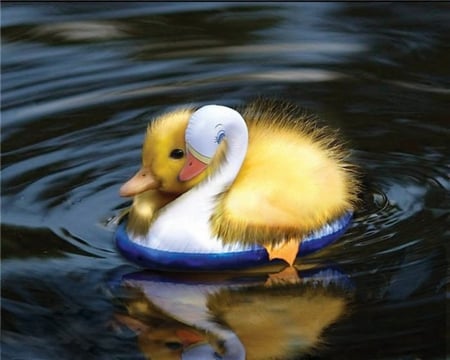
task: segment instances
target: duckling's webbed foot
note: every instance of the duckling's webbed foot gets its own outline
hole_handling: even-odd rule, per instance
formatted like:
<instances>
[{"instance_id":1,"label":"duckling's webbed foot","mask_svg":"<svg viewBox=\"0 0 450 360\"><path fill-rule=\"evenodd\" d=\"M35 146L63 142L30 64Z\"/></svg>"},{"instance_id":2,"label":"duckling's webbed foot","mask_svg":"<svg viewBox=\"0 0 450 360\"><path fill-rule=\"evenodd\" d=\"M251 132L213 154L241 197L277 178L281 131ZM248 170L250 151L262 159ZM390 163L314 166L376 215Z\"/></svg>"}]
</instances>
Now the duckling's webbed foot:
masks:
<instances>
[{"instance_id":1,"label":"duckling's webbed foot","mask_svg":"<svg viewBox=\"0 0 450 360\"><path fill-rule=\"evenodd\" d=\"M300 244L300 240L297 238L292 238L274 245L270 244L271 245L264 245L264 247L268 253L269 260L272 260L276 258L281 259L288 263L292 267L294 263L298 253Z\"/></svg>"},{"instance_id":2,"label":"duckling's webbed foot","mask_svg":"<svg viewBox=\"0 0 450 360\"><path fill-rule=\"evenodd\" d=\"M276 258L284 260L289 266L285 268L281 271L274 274L270 274L265 286L272 286L278 284L294 283L298 283L300 279L296 269L295 270L294 263L296 258L299 251L300 241L298 238L292 238L290 239L279 243L274 245L263 245L268 253L269 260L272 260Z\"/></svg>"}]
</instances>

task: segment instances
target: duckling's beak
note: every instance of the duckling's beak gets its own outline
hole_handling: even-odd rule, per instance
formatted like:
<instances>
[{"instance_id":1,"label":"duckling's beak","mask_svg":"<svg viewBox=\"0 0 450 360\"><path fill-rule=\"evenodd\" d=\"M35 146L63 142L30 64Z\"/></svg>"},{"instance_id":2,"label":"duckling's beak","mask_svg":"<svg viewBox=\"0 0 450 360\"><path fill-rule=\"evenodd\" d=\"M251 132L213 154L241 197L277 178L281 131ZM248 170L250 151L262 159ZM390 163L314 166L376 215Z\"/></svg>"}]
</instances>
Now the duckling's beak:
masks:
<instances>
[{"instance_id":1,"label":"duckling's beak","mask_svg":"<svg viewBox=\"0 0 450 360\"><path fill-rule=\"evenodd\" d=\"M150 168L146 167L142 167L132 178L122 185L119 192L121 197L129 197L134 196L148 190L157 189L160 185L160 181L156 180Z\"/></svg>"},{"instance_id":2,"label":"duckling's beak","mask_svg":"<svg viewBox=\"0 0 450 360\"><path fill-rule=\"evenodd\" d=\"M178 179L183 182L183 181L187 181L193 178L205 170L208 165L208 164L200 160L195 156L194 157L193 153L188 150L186 156L186 163L180 172L178 176Z\"/></svg>"}]
</instances>

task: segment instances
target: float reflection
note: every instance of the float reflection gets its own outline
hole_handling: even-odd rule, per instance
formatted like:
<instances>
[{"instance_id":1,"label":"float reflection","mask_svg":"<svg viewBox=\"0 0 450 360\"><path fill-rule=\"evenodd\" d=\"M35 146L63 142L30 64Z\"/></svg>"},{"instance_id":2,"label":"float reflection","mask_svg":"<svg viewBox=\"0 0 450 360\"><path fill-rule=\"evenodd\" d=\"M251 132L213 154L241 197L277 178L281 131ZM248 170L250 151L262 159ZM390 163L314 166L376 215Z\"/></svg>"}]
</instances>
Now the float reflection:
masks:
<instances>
[{"instance_id":1,"label":"float reflection","mask_svg":"<svg viewBox=\"0 0 450 360\"><path fill-rule=\"evenodd\" d=\"M299 282L269 281L269 273L247 274L191 274L144 272L132 273L122 276L116 289L119 307L114 316L119 329L129 328L137 335L138 347L147 358L155 360L184 359L252 359L256 360L280 358L286 359L315 351L324 344L326 329L350 312L353 294L353 285L346 275L332 267L317 267L299 272Z\"/></svg>"}]
</instances>

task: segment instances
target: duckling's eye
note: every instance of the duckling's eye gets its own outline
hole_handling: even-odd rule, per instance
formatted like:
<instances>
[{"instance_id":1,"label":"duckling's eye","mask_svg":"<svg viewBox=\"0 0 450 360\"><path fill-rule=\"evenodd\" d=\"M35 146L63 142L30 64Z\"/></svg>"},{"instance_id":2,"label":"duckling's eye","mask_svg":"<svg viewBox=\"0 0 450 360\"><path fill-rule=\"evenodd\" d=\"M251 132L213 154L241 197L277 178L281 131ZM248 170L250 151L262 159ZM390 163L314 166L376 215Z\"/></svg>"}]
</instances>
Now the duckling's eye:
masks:
<instances>
[{"instance_id":1,"label":"duckling's eye","mask_svg":"<svg viewBox=\"0 0 450 360\"><path fill-rule=\"evenodd\" d=\"M181 149L175 149L171 151L170 156L171 158L176 159L180 159L184 157L184 151Z\"/></svg>"}]
</instances>

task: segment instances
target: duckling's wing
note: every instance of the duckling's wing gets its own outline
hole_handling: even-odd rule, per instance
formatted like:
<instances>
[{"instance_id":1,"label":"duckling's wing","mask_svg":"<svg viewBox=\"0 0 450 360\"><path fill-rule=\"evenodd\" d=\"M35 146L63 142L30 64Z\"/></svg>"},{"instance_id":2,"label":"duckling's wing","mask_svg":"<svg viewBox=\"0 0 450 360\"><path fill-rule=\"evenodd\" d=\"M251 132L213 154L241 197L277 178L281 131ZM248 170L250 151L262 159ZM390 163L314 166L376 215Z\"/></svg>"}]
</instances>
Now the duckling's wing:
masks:
<instances>
[{"instance_id":1,"label":"duckling's wing","mask_svg":"<svg viewBox=\"0 0 450 360\"><path fill-rule=\"evenodd\" d=\"M247 155L240 172L228 191L221 198L217 211L220 215L214 219L217 233L224 238L241 238L243 233L246 240L253 236L266 238L282 236L304 235L321 226L351 207L351 195L348 190L349 181L346 173L339 162L331 158L316 144L308 140L282 133L251 139Z\"/></svg>"}]
</instances>

